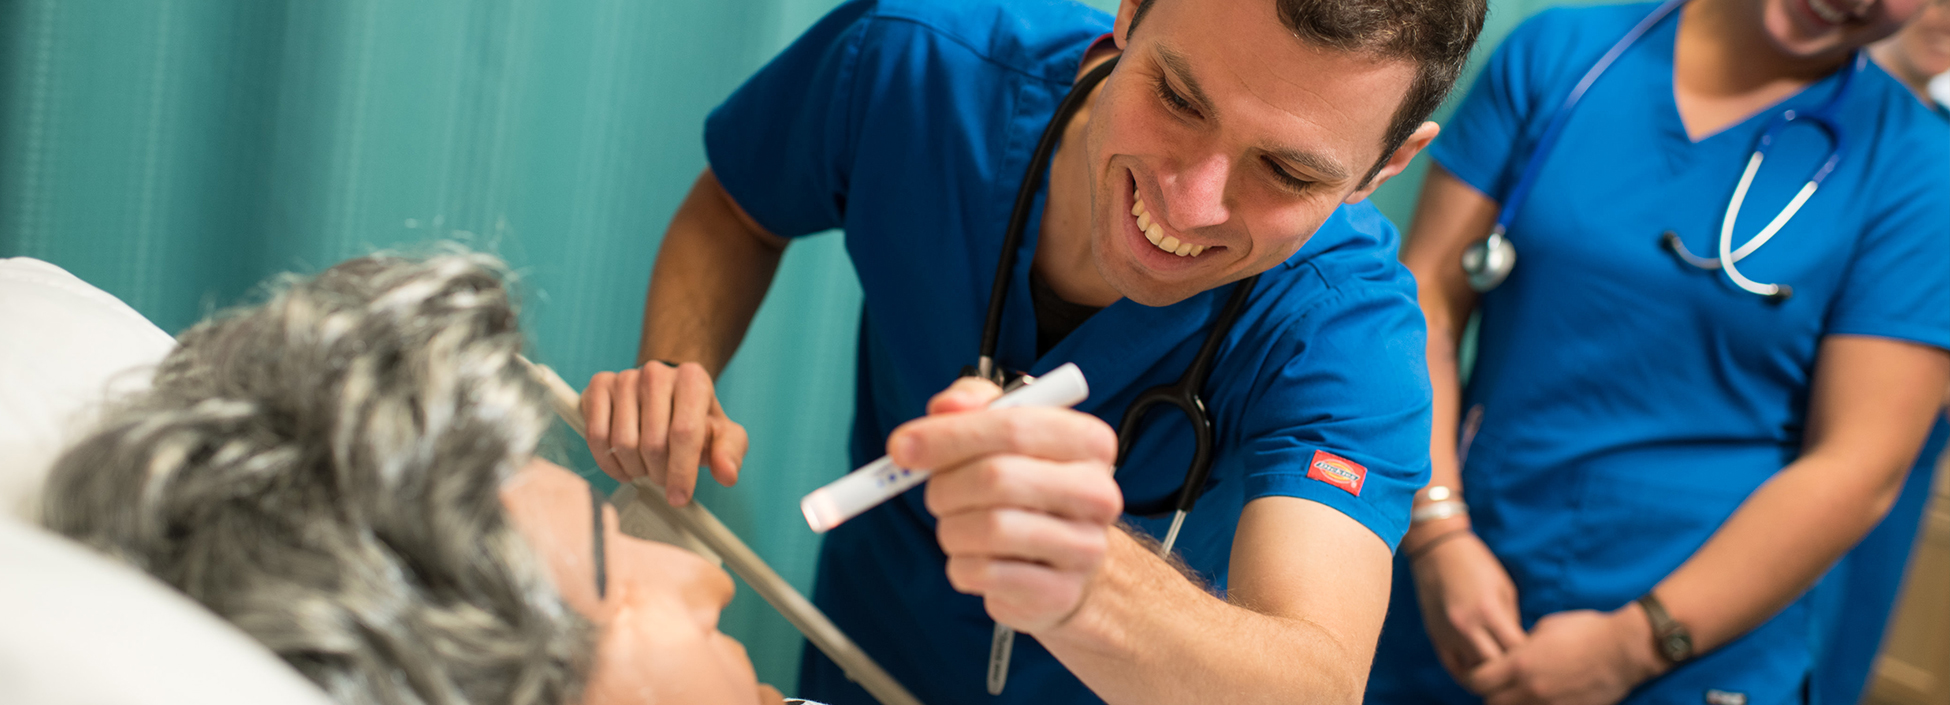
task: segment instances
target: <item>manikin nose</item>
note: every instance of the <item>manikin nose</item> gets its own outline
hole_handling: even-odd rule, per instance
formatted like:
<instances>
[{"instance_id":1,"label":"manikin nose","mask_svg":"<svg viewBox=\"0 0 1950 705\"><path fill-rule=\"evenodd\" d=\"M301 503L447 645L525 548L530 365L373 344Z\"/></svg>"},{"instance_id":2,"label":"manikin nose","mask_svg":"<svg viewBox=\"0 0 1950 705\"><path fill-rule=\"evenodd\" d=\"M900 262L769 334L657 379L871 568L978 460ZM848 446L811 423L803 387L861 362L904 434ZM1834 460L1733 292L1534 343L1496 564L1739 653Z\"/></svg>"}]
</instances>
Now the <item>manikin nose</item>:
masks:
<instances>
[{"instance_id":1,"label":"manikin nose","mask_svg":"<svg viewBox=\"0 0 1950 705\"><path fill-rule=\"evenodd\" d=\"M1167 202L1162 210L1168 227L1181 232L1222 224L1230 217L1225 202L1225 189L1230 170L1230 159L1220 154L1212 154L1186 164L1180 170L1162 175L1161 184L1162 194Z\"/></svg>"}]
</instances>

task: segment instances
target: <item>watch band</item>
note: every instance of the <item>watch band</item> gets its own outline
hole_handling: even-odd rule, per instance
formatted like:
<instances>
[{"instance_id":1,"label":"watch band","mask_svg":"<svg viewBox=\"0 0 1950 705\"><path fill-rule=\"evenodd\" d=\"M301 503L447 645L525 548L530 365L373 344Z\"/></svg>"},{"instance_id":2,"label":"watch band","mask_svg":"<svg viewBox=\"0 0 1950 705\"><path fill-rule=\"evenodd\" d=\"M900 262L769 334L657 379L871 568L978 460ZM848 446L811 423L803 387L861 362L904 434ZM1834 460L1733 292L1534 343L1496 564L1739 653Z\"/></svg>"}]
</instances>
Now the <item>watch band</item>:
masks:
<instances>
[{"instance_id":1,"label":"watch band","mask_svg":"<svg viewBox=\"0 0 1950 705\"><path fill-rule=\"evenodd\" d=\"M1694 657L1693 641L1689 631L1683 624L1674 619L1652 592L1648 592L1635 601L1642 606L1652 629L1655 650L1670 663L1676 665Z\"/></svg>"}]
</instances>

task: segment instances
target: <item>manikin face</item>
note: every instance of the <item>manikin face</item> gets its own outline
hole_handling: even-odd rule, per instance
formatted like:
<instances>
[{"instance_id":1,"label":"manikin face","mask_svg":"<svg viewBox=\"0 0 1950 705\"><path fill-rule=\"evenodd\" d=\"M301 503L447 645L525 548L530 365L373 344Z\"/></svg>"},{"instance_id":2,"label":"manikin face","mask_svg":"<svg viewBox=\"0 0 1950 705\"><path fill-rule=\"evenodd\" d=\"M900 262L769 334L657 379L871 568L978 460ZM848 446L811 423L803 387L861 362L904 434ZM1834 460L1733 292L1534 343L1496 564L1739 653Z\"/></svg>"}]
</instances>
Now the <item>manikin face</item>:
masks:
<instances>
[{"instance_id":1,"label":"manikin face","mask_svg":"<svg viewBox=\"0 0 1950 705\"><path fill-rule=\"evenodd\" d=\"M1927 0L1752 0L1768 36L1781 51L1789 56L1807 59L1840 60L1850 52L1892 34L1922 9Z\"/></svg>"},{"instance_id":2,"label":"manikin face","mask_svg":"<svg viewBox=\"0 0 1950 705\"><path fill-rule=\"evenodd\" d=\"M592 505L589 484L565 469L538 458L502 486L501 498L513 523L548 565L557 588L569 605L593 623L598 631L595 660L582 701L583 705L638 704L778 704L777 693L757 684L754 670L741 644L717 630L718 615L734 594L729 575L688 551L626 536L618 530L616 511L605 503L604 536L607 575L605 597L596 592Z\"/></svg>"},{"instance_id":3,"label":"manikin face","mask_svg":"<svg viewBox=\"0 0 1950 705\"><path fill-rule=\"evenodd\" d=\"M1158 0L1132 33L1130 23L1138 0L1125 0L1117 20L1117 38L1125 53L1090 110L1085 157L1092 181L1091 252L1099 273L1120 295L1146 305L1162 306L1269 269L1295 253L1339 204L1358 202L1407 161L1426 139L1413 140L1372 183L1361 182L1381 156L1386 129L1414 79L1415 64L1315 46L1296 38L1277 18L1273 1L1228 2ZM1161 244L1154 244L1133 210L1140 200Z\"/></svg>"}]
</instances>

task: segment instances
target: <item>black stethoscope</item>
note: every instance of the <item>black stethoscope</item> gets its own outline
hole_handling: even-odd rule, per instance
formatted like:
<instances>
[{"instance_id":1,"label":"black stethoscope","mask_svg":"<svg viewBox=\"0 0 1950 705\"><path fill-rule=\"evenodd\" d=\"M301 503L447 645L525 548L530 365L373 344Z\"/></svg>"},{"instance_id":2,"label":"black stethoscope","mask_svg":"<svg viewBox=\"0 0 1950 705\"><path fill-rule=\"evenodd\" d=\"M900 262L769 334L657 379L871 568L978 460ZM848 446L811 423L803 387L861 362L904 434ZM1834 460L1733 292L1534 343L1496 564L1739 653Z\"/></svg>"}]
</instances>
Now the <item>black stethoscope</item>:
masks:
<instances>
[{"instance_id":1,"label":"black stethoscope","mask_svg":"<svg viewBox=\"0 0 1950 705\"><path fill-rule=\"evenodd\" d=\"M1156 515L1172 510L1174 516L1160 548L1160 555L1169 554L1187 515L1203 491L1212 466L1217 432L1200 392L1210 376L1211 365L1222 342L1237 321L1258 275L1238 281L1193 361L1177 381L1142 391L1126 410L1119 424L1116 466L1122 468L1136 440L1142 421L1151 411L1162 406L1175 407L1186 416L1194 432L1194 455L1182 486L1171 495L1153 502L1126 506L1127 514ZM1019 246L1053 152L1064 128L1092 91L1116 66L1120 57L1112 57L1082 76L1063 99L1036 146L1018 192L1005 233L985 320L977 365L964 371L964 376L979 376L1006 388L1020 383L1021 376L1005 374L995 363L1002 316ZM987 680L988 693L998 695L1005 687L1015 631L997 623L992 643Z\"/></svg>"},{"instance_id":2,"label":"black stethoscope","mask_svg":"<svg viewBox=\"0 0 1950 705\"><path fill-rule=\"evenodd\" d=\"M1780 304L1793 294L1788 285L1755 282L1742 274L1735 264L1756 251L1784 227L1838 165L1844 153L1843 133L1834 117L1855 76L1865 65L1867 59L1859 50L1852 55L1835 95L1811 112L1787 110L1773 117L1753 152L1724 213L1716 258L1693 255L1674 232L1665 231L1659 242L1680 261L1703 270L1723 270L1738 288ZM1553 115L1488 236L1468 246L1462 257L1462 265L1472 289L1482 294L1500 285L1514 268L1517 254L1506 233L1520 206L1526 200L1543 163L1556 144L1575 105L1612 63L1656 24L1684 4L1686 0L1667 0L1628 32L1592 66ZM1755 174L1779 131L1804 119L1825 133L1833 144L1825 160L1794 197L1761 232L1739 248L1732 247L1734 225Z\"/></svg>"}]
</instances>

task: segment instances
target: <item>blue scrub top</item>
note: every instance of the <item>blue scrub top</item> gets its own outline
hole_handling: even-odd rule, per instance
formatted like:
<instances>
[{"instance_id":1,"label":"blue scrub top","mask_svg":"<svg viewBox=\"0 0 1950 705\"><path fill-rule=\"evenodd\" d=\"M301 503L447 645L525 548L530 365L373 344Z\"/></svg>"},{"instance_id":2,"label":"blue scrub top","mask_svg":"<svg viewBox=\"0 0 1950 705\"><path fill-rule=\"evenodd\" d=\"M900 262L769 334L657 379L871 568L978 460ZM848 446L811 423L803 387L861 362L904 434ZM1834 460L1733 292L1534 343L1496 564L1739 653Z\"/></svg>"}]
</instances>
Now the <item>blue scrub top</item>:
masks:
<instances>
[{"instance_id":1,"label":"blue scrub top","mask_svg":"<svg viewBox=\"0 0 1950 705\"><path fill-rule=\"evenodd\" d=\"M1463 404L1482 413L1463 465L1464 491L1476 530L1511 572L1526 627L1543 615L1573 609L1613 610L1640 596L1692 555L1754 490L1799 455L1818 345L1828 334L1868 335L1950 348L1950 143L1942 123L1883 71L1872 66L1859 75L1838 115L1850 152L1804 208L1772 241L1738 264L1747 277L1792 285L1794 296L1779 306L1736 288L1724 274L1684 266L1660 246L1660 234L1671 229L1696 253L1714 252L1725 207L1762 129L1782 109L1810 110L1835 94L1839 71L1762 113L1694 143L1673 104L1672 74L1677 19L1668 18L1625 53L1582 99L1510 230L1520 262L1504 285L1481 297L1480 353ZM1654 7L1648 4L1551 9L1525 22L1497 51L1430 153L1449 172L1499 202L1513 187L1536 141L1571 87L1600 56ZM1805 598L1751 633L1640 688L1634 701L1703 702L1707 690L1745 693L1749 703L1800 702L1814 648L1816 615ZM1470 702L1434 660L1405 567L1398 564L1395 593L1370 684L1371 702ZM1770 221L1827 155L1824 133L1806 126L1787 129L1767 155L1736 225L1736 247Z\"/></svg>"},{"instance_id":2,"label":"blue scrub top","mask_svg":"<svg viewBox=\"0 0 1950 705\"><path fill-rule=\"evenodd\" d=\"M1046 0L939 2L890 0L846 3L824 18L732 95L706 122L706 146L714 172L733 198L765 229L790 238L841 227L864 292L853 457L856 465L882 455L884 439L899 424L923 414L925 403L974 361L1003 230L1033 146L1073 82L1085 48L1111 27L1110 17L1076 3ZM1396 260L1397 232L1371 205L1342 206L1291 259L1264 274L1219 353L1205 394L1218 430L1219 449L1208 490L1188 520L1177 546L1191 567L1223 593L1233 530L1245 502L1272 495L1306 498L1345 512L1393 546L1405 531L1410 494L1426 482L1430 400L1424 357L1425 335L1411 275ZM1018 638L1008 688L1000 699L985 694L984 675L993 624L978 598L953 591L919 489L829 532L818 571L814 602L917 697L933 705L964 702L1081 703L1100 702L1031 638ZM1039 357L1027 279L1042 209L1039 201L1011 282L997 357L1001 366L1037 374L1075 361L1088 377L1092 396L1077 408L1114 424L1139 391L1176 380L1187 367L1234 285L1226 285L1163 308L1116 301ZM1191 458L1192 435L1181 415L1154 415L1118 478L1128 500L1152 501L1176 491ZM873 702L816 649L807 648L799 695L838 705ZM1316 480L1329 454L1349 461L1361 477L1359 485ZM1126 517L1157 536L1168 519Z\"/></svg>"}]
</instances>

